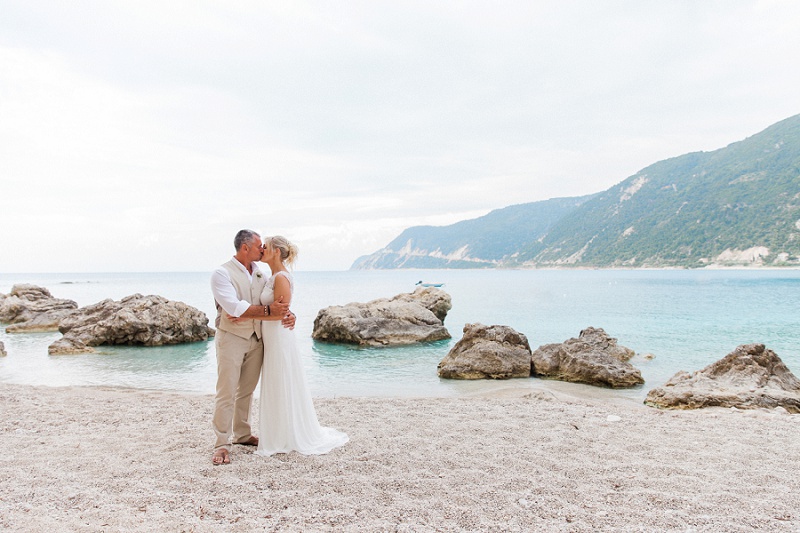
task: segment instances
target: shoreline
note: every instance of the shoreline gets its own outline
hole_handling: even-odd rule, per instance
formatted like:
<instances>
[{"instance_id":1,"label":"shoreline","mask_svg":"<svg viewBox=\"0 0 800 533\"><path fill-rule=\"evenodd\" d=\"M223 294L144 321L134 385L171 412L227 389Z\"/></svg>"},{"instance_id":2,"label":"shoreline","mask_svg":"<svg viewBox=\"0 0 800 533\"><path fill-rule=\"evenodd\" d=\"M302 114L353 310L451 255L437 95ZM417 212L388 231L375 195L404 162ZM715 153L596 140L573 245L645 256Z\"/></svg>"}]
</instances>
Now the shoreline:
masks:
<instances>
[{"instance_id":1,"label":"shoreline","mask_svg":"<svg viewBox=\"0 0 800 533\"><path fill-rule=\"evenodd\" d=\"M583 266L566 267L562 266L498 267L479 267L467 269L459 268L406 268L384 269L355 269L333 270L295 270L296 273L321 273L376 272L397 271L401 272L430 271L532 271L540 270L567 271L580 271L584 270L599 271L680 271L726 270L735 271L787 271L800 270L800 265L788 265L784 266L768 265L727 265L712 264L699 267L673 266L649 267L635 267L629 266L607 267ZM156 275L161 274L209 274L219 265L214 265L207 270L169 271L144 271L68 272L58 271L36 272L0 272L0 276L81 275L113 275L136 274ZM85 284L96 283L90 281L65 281L58 284Z\"/></svg>"},{"instance_id":2,"label":"shoreline","mask_svg":"<svg viewBox=\"0 0 800 533\"><path fill-rule=\"evenodd\" d=\"M0 527L18 530L58 529L100 531L190 530L387 531L585 531L597 530L796 531L800 526L800 457L793 451L800 440L800 417L778 409L745 411L715 408L692 411L662 411L627 401L570 397L545 391L529 391L511 387L496 395L436 398L315 398L320 422L349 433L350 443L324 456L304 456L294 453L261 458L250 447L234 446L232 465L215 467L210 463L212 395L97 387L51 387L0 383L1 441Z\"/></svg>"}]
</instances>

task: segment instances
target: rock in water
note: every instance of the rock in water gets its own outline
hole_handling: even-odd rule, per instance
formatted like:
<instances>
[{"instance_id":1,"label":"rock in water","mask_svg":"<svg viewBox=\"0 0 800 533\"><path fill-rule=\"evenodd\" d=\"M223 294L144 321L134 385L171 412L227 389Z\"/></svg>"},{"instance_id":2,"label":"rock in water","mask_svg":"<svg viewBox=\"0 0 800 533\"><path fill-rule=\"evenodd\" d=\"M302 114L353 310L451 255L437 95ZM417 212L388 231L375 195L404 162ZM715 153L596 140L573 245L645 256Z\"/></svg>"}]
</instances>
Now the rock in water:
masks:
<instances>
[{"instance_id":1,"label":"rock in water","mask_svg":"<svg viewBox=\"0 0 800 533\"><path fill-rule=\"evenodd\" d=\"M58 331L60 320L78 308L77 303L71 300L54 298L46 288L28 284L13 285L11 292L7 295L0 295L0 322L5 322L11 324L5 329L9 333Z\"/></svg>"},{"instance_id":2,"label":"rock in water","mask_svg":"<svg viewBox=\"0 0 800 533\"><path fill-rule=\"evenodd\" d=\"M7 356L7 353L3 342L1 340L0 343L0 357L4 357Z\"/></svg>"},{"instance_id":3,"label":"rock in water","mask_svg":"<svg viewBox=\"0 0 800 533\"><path fill-rule=\"evenodd\" d=\"M464 325L463 336L438 365L438 375L443 378L458 379L502 379L531 377L531 350L526 336L507 326L497 325L488 326L476 323Z\"/></svg>"},{"instance_id":4,"label":"rock in water","mask_svg":"<svg viewBox=\"0 0 800 533\"><path fill-rule=\"evenodd\" d=\"M690 373L683 371L677 373L661 387L652 389L646 397L645 404L655 407L677 409L692 409L717 406L745 409L782 407L792 413L800 413L800 382L775 353L761 344L748 344L739 346L725 357L701 370Z\"/></svg>"},{"instance_id":5,"label":"rock in water","mask_svg":"<svg viewBox=\"0 0 800 533\"><path fill-rule=\"evenodd\" d=\"M182 302L171 301L161 296L135 294L118 301L107 299L93 305L81 308L62 320L59 330L64 336L49 346L48 351L53 355L93 352L92 346L107 345L131 345L154 346L203 341L214 335L214 330L208 326L208 319L204 313Z\"/></svg>"},{"instance_id":6,"label":"rock in water","mask_svg":"<svg viewBox=\"0 0 800 533\"><path fill-rule=\"evenodd\" d=\"M580 332L579 338L572 338L560 344L549 344L538 347L532 354L533 376L614 388L629 388L645 383L640 371L627 362L635 353L632 349L617 345L617 340L607 335L602 328L589 327Z\"/></svg>"},{"instance_id":7,"label":"rock in water","mask_svg":"<svg viewBox=\"0 0 800 533\"><path fill-rule=\"evenodd\" d=\"M447 339L451 336L443 324L447 312L452 308L450 296L445 292L436 288L419 288L413 293L400 294L390 299L379 299L364 303L351 303L344 306L332 306L320 310L314 322L312 338L319 341L345 343L366 346L379 346L402 345Z\"/></svg>"}]
</instances>

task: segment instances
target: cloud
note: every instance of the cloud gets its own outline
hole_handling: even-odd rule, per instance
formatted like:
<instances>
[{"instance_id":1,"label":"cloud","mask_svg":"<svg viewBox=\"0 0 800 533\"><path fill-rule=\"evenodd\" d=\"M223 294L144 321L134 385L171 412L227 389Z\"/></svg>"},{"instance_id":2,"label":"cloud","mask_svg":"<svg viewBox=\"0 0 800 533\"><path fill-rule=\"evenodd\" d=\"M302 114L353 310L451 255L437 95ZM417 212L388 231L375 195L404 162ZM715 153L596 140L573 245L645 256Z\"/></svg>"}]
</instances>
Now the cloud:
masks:
<instances>
[{"instance_id":1,"label":"cloud","mask_svg":"<svg viewBox=\"0 0 800 533\"><path fill-rule=\"evenodd\" d=\"M791 1L677 2L357 2L342 4L319 2L44 2L6 2L0 25L0 226L0 271L53 270L209 270L230 254L232 234L243 227L284 234L302 245L301 269L346 269L357 256L374 252L410 225L450 223L516 203L599 192L658 160L692 151L717 149L799 112L800 71L792 67L800 50L800 5Z\"/></svg>"}]
</instances>

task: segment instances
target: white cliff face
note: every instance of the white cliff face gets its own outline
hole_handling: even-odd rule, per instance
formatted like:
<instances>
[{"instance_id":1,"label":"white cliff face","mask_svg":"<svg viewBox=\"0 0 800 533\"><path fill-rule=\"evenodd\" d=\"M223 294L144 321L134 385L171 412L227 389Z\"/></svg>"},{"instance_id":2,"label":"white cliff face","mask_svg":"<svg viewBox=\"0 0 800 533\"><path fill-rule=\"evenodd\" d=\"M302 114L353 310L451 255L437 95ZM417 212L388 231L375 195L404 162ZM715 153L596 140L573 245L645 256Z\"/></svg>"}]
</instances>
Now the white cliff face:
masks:
<instances>
[{"instance_id":1,"label":"white cliff face","mask_svg":"<svg viewBox=\"0 0 800 533\"><path fill-rule=\"evenodd\" d=\"M470 256L470 249L469 245L465 245L458 249L450 253L443 253L441 248L430 250L422 248L414 248L411 239L403 247L398 250L391 250L387 248L381 251L387 254L395 254L406 259L413 257L430 257L450 261L468 261L478 263L486 263L490 261L483 259L475 258Z\"/></svg>"},{"instance_id":2,"label":"white cliff face","mask_svg":"<svg viewBox=\"0 0 800 533\"><path fill-rule=\"evenodd\" d=\"M615 216L619 214L620 210L620 204L631 199L648 181L646 175L642 175L635 178L632 183L621 191L622 193L620 197L619 202L615 207L613 215Z\"/></svg>"},{"instance_id":3,"label":"white cliff face","mask_svg":"<svg viewBox=\"0 0 800 533\"><path fill-rule=\"evenodd\" d=\"M443 254L440 249L435 250L429 254L432 257L440 258L448 260L472 260L469 256L469 245L464 245L464 246L453 252L449 254Z\"/></svg>"},{"instance_id":4,"label":"white cliff face","mask_svg":"<svg viewBox=\"0 0 800 533\"><path fill-rule=\"evenodd\" d=\"M761 246L757 246L742 250L735 250L727 249L717 256L713 261L717 263L729 263L750 264L763 262L763 258L771 254L768 248Z\"/></svg>"},{"instance_id":5,"label":"white cliff face","mask_svg":"<svg viewBox=\"0 0 800 533\"><path fill-rule=\"evenodd\" d=\"M626 201L633 197L647 182L647 177L643 175L636 178L630 186L624 189L620 198L620 202Z\"/></svg>"},{"instance_id":6,"label":"white cliff face","mask_svg":"<svg viewBox=\"0 0 800 533\"><path fill-rule=\"evenodd\" d=\"M585 254L589 247L598 235L596 235L588 242L578 251L566 258L555 261L554 264L575 264L582 260L583 255Z\"/></svg>"}]
</instances>

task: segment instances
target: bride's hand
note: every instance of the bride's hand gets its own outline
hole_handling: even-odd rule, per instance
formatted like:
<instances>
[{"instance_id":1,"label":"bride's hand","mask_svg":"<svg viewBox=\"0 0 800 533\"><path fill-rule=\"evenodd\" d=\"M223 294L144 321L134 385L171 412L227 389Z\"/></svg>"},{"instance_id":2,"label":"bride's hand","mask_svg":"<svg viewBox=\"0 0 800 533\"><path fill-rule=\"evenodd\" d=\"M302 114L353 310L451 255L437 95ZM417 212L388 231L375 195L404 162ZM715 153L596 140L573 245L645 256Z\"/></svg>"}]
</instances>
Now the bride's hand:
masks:
<instances>
[{"instance_id":1,"label":"bride's hand","mask_svg":"<svg viewBox=\"0 0 800 533\"><path fill-rule=\"evenodd\" d=\"M289 312L282 320L282 325L287 328L290 329L294 329L296 321L296 316L291 312Z\"/></svg>"},{"instance_id":2,"label":"bride's hand","mask_svg":"<svg viewBox=\"0 0 800 533\"><path fill-rule=\"evenodd\" d=\"M236 317L229 315L228 314L228 319L232 322L236 324L248 319L246 319L240 317Z\"/></svg>"}]
</instances>

